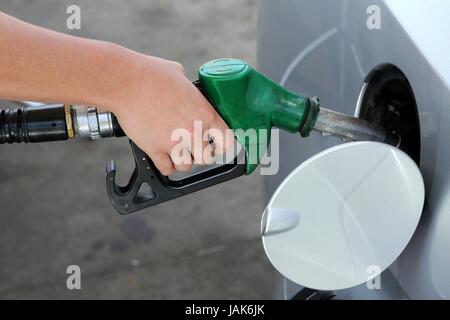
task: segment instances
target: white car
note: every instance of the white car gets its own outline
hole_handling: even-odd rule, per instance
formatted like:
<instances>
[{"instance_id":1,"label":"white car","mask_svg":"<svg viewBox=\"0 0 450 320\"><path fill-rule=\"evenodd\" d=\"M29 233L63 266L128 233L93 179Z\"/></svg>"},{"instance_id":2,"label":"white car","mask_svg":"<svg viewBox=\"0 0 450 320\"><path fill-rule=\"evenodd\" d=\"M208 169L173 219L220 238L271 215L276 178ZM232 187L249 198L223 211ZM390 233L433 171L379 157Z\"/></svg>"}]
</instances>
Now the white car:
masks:
<instances>
[{"instance_id":1,"label":"white car","mask_svg":"<svg viewBox=\"0 0 450 320\"><path fill-rule=\"evenodd\" d=\"M389 269L381 273L381 288L369 289L365 284L349 289L332 292L318 292L301 287L283 278L279 297L288 298L384 299L423 299L450 298L450 254L447 249L450 239L450 65L450 19L450 2L445 0L353 0L327 0L279 1L263 0L261 4L259 42L259 70L292 91L308 95L319 95L322 105L347 114L354 114L400 132L402 139L402 148L419 166L425 182L426 200L420 223L409 245ZM341 142L333 138L323 138L317 133L306 139L300 139L293 135L280 133L280 173L274 176L265 176L267 197L271 196L286 175L306 159L319 152Z\"/></svg>"}]
</instances>

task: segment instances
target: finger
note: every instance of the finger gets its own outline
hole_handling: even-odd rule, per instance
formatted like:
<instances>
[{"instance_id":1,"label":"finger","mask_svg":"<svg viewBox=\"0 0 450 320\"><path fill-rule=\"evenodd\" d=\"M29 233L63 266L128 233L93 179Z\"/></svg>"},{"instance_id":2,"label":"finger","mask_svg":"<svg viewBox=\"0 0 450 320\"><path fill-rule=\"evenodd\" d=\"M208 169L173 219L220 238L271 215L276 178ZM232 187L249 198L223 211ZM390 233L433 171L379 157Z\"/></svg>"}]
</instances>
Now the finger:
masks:
<instances>
[{"instance_id":1,"label":"finger","mask_svg":"<svg viewBox=\"0 0 450 320\"><path fill-rule=\"evenodd\" d=\"M234 145L235 140L233 132L227 126L223 119L218 116L216 120L210 127L207 131L209 136L214 144L215 150L215 154L220 155L224 154L228 150Z\"/></svg>"},{"instance_id":2,"label":"finger","mask_svg":"<svg viewBox=\"0 0 450 320\"><path fill-rule=\"evenodd\" d=\"M172 152L171 153L171 159L176 171L187 171L191 170L193 163L192 155L191 154L187 146L184 146L180 153L176 154Z\"/></svg>"},{"instance_id":3,"label":"finger","mask_svg":"<svg viewBox=\"0 0 450 320\"><path fill-rule=\"evenodd\" d=\"M190 151L194 160L194 163L202 165L210 163L209 162L210 156L208 156L208 149L209 151L210 155L213 150L213 149L209 143L209 141L203 140L201 135L199 134L201 136L197 137L194 136L193 140L191 144L192 147ZM207 159L204 159L204 151L206 151Z\"/></svg>"},{"instance_id":4,"label":"finger","mask_svg":"<svg viewBox=\"0 0 450 320\"><path fill-rule=\"evenodd\" d=\"M175 170L173 163L169 155L170 154L162 153L155 153L150 155L149 155L155 165L162 175L168 176L172 174Z\"/></svg>"},{"instance_id":5,"label":"finger","mask_svg":"<svg viewBox=\"0 0 450 320\"><path fill-rule=\"evenodd\" d=\"M215 155L214 146L213 144L208 144L203 151L203 160L204 164L209 165L213 163L215 159Z\"/></svg>"}]
</instances>

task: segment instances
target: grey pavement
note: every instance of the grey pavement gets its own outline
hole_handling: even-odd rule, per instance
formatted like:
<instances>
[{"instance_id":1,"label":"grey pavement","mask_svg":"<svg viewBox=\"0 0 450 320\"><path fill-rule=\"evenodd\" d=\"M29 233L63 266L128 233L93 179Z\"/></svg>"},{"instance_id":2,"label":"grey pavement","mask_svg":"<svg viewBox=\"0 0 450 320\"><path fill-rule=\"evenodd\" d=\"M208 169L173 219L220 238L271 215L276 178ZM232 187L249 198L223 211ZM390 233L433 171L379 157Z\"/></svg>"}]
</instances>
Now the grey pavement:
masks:
<instances>
[{"instance_id":1,"label":"grey pavement","mask_svg":"<svg viewBox=\"0 0 450 320\"><path fill-rule=\"evenodd\" d=\"M261 179L257 174L226 183L129 216L120 216L113 209L106 194L104 178L105 163L111 159L116 159L121 172L119 180L124 181L132 171L132 158L126 138L105 140L95 142L81 141L27 145L4 145L0 147L0 298L87 298L204 299L258 299L271 298L274 292L275 274L272 267L265 257L259 237L260 217L264 203ZM191 79L195 80L195 71L202 62L218 57L238 57L256 63L257 1L226 0L220 1L198 0L181 1L147 0L118 1L2 0L0 10L36 24L72 34L116 42L141 52L179 61L184 64ZM82 8L82 30L69 32L65 26L67 5L76 3ZM79 265L82 272L82 289L69 291L66 287L66 268L70 265Z\"/></svg>"}]
</instances>

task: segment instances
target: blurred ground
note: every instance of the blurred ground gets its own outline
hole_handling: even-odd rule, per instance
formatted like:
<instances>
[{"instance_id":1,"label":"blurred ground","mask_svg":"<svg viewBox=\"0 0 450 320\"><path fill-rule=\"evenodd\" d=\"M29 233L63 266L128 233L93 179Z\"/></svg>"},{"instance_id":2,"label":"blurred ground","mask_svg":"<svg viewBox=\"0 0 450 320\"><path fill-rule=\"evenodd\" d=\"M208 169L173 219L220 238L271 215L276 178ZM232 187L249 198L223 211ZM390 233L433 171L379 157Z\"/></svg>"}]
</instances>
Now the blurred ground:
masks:
<instances>
[{"instance_id":1,"label":"blurred ground","mask_svg":"<svg viewBox=\"0 0 450 320\"><path fill-rule=\"evenodd\" d=\"M108 159L116 159L122 174L122 180L131 173L131 151L125 138L98 142L79 142L1 146L0 158L0 298L211 298L259 299L272 297L274 278L272 268L264 255L259 236L260 215L263 204L261 180L258 175L242 178L127 217L119 216L109 203L104 184L104 168ZM120 1L2 0L0 10L39 25L66 32L66 7L71 4L78 4L82 11L82 31L69 31L73 34L116 42L142 52L180 61L185 65L191 79L195 79L195 70L202 63L213 58L228 56L243 58L255 64L257 1L227 0L220 1L198 0L183 1L145 0ZM82 272L82 290L69 291L66 287L66 267L73 264L80 265Z\"/></svg>"}]
</instances>

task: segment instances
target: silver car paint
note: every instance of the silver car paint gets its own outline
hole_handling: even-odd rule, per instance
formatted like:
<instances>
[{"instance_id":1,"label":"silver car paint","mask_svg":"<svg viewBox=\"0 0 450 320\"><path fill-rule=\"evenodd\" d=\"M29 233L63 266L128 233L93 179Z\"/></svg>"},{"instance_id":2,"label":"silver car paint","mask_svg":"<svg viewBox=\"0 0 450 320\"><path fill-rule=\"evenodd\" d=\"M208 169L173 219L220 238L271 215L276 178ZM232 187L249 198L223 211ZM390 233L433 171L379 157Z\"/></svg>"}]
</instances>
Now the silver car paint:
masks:
<instances>
[{"instance_id":1,"label":"silver car paint","mask_svg":"<svg viewBox=\"0 0 450 320\"><path fill-rule=\"evenodd\" d=\"M369 290L365 285L337 292L337 298L450 298L450 253L447 249L450 242L450 44L448 40L450 33L450 2L446 0L286 0L282 1L262 0L260 11L259 58L259 69L294 92L319 96L323 106L342 112L354 114L360 91L367 76L375 67L388 63L397 66L407 77L413 89L418 107L421 129L421 160L420 165L426 187L426 203L419 227L407 248L396 262L381 277L381 289ZM314 133L307 139L301 139L295 135L280 133L280 171L276 176L266 176L267 200L286 175L303 161L322 150L340 142L335 139ZM381 14L381 30L371 30L365 25L368 17L367 8L372 5L379 6ZM300 287L283 279L282 293L284 298L289 298L299 291Z\"/></svg>"}]
</instances>

